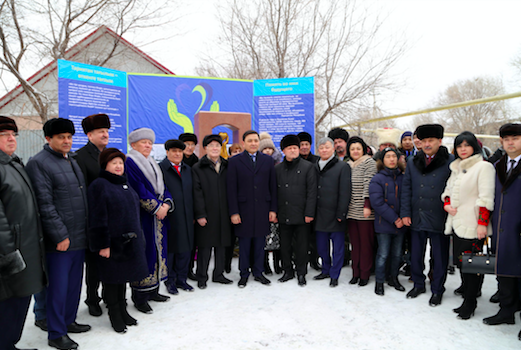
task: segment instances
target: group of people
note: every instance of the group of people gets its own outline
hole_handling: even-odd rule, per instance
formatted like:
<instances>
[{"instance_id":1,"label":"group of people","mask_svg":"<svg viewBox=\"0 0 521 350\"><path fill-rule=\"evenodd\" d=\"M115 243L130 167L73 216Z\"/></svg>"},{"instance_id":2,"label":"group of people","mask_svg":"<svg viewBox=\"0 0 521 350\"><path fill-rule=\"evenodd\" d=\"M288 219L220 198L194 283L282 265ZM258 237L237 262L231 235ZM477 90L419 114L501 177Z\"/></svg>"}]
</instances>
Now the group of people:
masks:
<instances>
[{"instance_id":1,"label":"group of people","mask_svg":"<svg viewBox=\"0 0 521 350\"><path fill-rule=\"evenodd\" d=\"M166 302L171 298L158 292L163 281L169 294L195 290L187 281L193 279L201 290L208 287L210 258L214 256L212 283L233 284L224 274L230 272L236 237L239 250L240 289L246 287L251 273L255 281L269 286L268 251L274 251L275 271L283 273L278 282L285 283L296 278L299 286L305 287L308 265L321 271L313 280L329 280L329 285L337 288L342 267L350 261L353 274L349 283L365 287L374 271L376 295L384 295L384 284L405 292L398 278L401 265L409 268L414 286L405 296L415 298L427 291L424 261L428 239L431 247L431 306L441 305L448 268L450 240L452 236L454 264L460 268L462 285L454 292L463 296L463 304L454 310L460 319L470 319L476 307L484 275L462 271L462 253L482 251L488 236L492 236L492 249L495 254L500 312L482 321L490 325L515 323L514 315L521 305L521 217L515 213L521 205L521 124L504 124L499 131L502 148L488 162L479 141L470 131L456 136L452 154L442 143L444 128L437 124L420 125L414 132L399 133L394 129L379 130L378 150L370 148L360 136L349 137L347 130L335 128L317 142L318 157L311 152L312 138L309 133L289 134L280 139L281 154L270 139L250 129L243 134L241 144L234 144L226 151L220 134L204 135L201 159L193 153L199 139L189 132L165 142L166 157L158 164L151 155L155 139L154 131L144 127L132 131L127 138L131 149L126 155L116 148L108 148L110 119L105 113L86 117L81 124L89 142L75 153L70 153L75 127L69 119L56 118L45 122L43 129L47 143L25 166L15 154L18 129L14 120L0 115L0 349L16 349L15 344L19 341L32 295L34 299L35 325L48 332L48 345L60 349L75 349L79 346L68 334L90 331L90 326L76 322L85 262L86 302L90 315L102 316L101 300L105 301L113 330L121 334L139 322L127 312L126 285L130 283L134 307L145 314L154 312L149 302ZM276 248L271 244L275 236L279 240Z\"/></svg>"}]
</instances>

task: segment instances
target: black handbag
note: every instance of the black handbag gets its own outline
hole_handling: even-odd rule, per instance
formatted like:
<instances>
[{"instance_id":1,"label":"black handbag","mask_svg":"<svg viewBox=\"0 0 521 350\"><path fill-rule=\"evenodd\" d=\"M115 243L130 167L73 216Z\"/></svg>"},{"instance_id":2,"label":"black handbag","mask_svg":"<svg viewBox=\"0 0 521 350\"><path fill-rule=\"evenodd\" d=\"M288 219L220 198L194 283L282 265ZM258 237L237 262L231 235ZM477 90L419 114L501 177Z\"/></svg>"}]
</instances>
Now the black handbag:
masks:
<instances>
[{"instance_id":1,"label":"black handbag","mask_svg":"<svg viewBox=\"0 0 521 350\"><path fill-rule=\"evenodd\" d=\"M118 262L127 261L132 259L134 255L134 243L138 235L134 232L123 233L120 237L111 238L111 251L110 256L113 260Z\"/></svg>"},{"instance_id":2,"label":"black handbag","mask_svg":"<svg viewBox=\"0 0 521 350\"><path fill-rule=\"evenodd\" d=\"M485 255L484 253L476 254L474 248L471 253L462 253L462 272L470 274L495 274L496 259L495 255L490 253L491 249L487 237L486 242L487 249Z\"/></svg>"}]
</instances>

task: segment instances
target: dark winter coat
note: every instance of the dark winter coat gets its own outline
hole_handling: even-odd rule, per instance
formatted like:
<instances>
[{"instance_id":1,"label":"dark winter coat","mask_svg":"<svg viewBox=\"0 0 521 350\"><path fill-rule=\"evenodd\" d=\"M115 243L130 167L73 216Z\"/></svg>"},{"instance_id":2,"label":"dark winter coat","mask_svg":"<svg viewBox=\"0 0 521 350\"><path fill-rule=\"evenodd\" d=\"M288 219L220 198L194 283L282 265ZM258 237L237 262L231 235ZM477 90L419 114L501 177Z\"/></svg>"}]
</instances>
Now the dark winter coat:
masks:
<instances>
[{"instance_id":1,"label":"dark winter coat","mask_svg":"<svg viewBox=\"0 0 521 350\"><path fill-rule=\"evenodd\" d=\"M170 223L170 228L168 231L168 253L185 253L190 252L194 246L194 237L193 194L192 172L191 167L182 162L181 169L181 177L177 172L167 157L159 164L163 174L165 184L172 196L175 207L174 211L168 214L168 219Z\"/></svg>"},{"instance_id":2,"label":"dark winter coat","mask_svg":"<svg viewBox=\"0 0 521 350\"><path fill-rule=\"evenodd\" d=\"M507 165L507 155L504 155L496 165L496 179L494 209L492 220L493 236L494 245L496 248L496 273L502 276L521 277L521 217L520 213L521 203L521 167L519 162L508 178L506 173Z\"/></svg>"},{"instance_id":3,"label":"dark winter coat","mask_svg":"<svg viewBox=\"0 0 521 350\"><path fill-rule=\"evenodd\" d=\"M87 227L87 193L83 174L76 161L71 157L66 158L60 153L53 151L47 143L43 150L30 159L27 165L26 170L32 182L39 208L43 229L45 246L47 251L56 251L57 244L68 238L70 242L68 251L87 249L86 231Z\"/></svg>"},{"instance_id":4,"label":"dark winter coat","mask_svg":"<svg viewBox=\"0 0 521 350\"><path fill-rule=\"evenodd\" d=\"M94 180L98 178L100 170L99 159L100 151L94 144L89 141L85 146L76 151L73 156L76 160L84 176L86 184L88 188Z\"/></svg>"},{"instance_id":5,"label":"dark winter coat","mask_svg":"<svg viewBox=\"0 0 521 350\"><path fill-rule=\"evenodd\" d=\"M35 196L29 177L20 163L18 158L12 158L0 150L0 301L15 297L27 297L40 291L46 285L45 262L45 249L43 243L43 234L38 212L38 208Z\"/></svg>"},{"instance_id":6,"label":"dark winter coat","mask_svg":"<svg viewBox=\"0 0 521 350\"><path fill-rule=\"evenodd\" d=\"M195 219L206 218L207 223L204 227L199 225L196 220L195 227L195 234L196 246L201 247L226 247L231 245L231 223L228 209L227 194L227 173L228 161L221 156L219 174L215 171L213 162L205 155L192 167L193 187L194 211Z\"/></svg>"},{"instance_id":7,"label":"dark winter coat","mask_svg":"<svg viewBox=\"0 0 521 350\"><path fill-rule=\"evenodd\" d=\"M315 226L315 231L332 232L344 232L346 227L346 219L349 205L351 198L351 167L345 163L340 161L336 158L332 158L320 171L318 163L314 165L317 176L317 204ZM342 220L339 223L338 219Z\"/></svg>"},{"instance_id":8,"label":"dark winter coat","mask_svg":"<svg viewBox=\"0 0 521 350\"><path fill-rule=\"evenodd\" d=\"M441 195L444 191L446 182L450 175L449 165L454 159L454 155L450 154L445 146L441 146L429 165L427 166L424 152L420 151L413 158L408 161L405 174L403 181L403 187L401 196L400 217L410 217L412 221L411 229L417 231L425 231L441 233L444 231L447 214L444 210L441 200Z\"/></svg>"},{"instance_id":9,"label":"dark winter coat","mask_svg":"<svg viewBox=\"0 0 521 350\"><path fill-rule=\"evenodd\" d=\"M183 156L183 163L189 166L190 168L194 166L199 160L199 158L194 154L196 153L192 153L189 157Z\"/></svg>"},{"instance_id":10,"label":"dark winter coat","mask_svg":"<svg viewBox=\"0 0 521 350\"><path fill-rule=\"evenodd\" d=\"M97 255L96 261L98 265L99 277L102 282L113 284L122 284L126 282L136 282L145 278L148 274L148 269L145 252L145 242L139 218L139 198L135 191L127 183L126 176L118 176L102 170L98 179L94 180L89 187L88 192L89 214L89 224L88 237L90 250L98 253L101 249L110 248L110 257L106 258ZM137 236L128 243L128 260L118 261L114 257L115 252L123 250L124 234L134 232Z\"/></svg>"},{"instance_id":11,"label":"dark winter coat","mask_svg":"<svg viewBox=\"0 0 521 350\"><path fill-rule=\"evenodd\" d=\"M316 155L315 155L310 152L306 158L305 159L302 155L299 157L305 160L312 163L313 164L317 163L320 159L320 157Z\"/></svg>"},{"instance_id":12,"label":"dark winter coat","mask_svg":"<svg viewBox=\"0 0 521 350\"><path fill-rule=\"evenodd\" d=\"M392 234L405 233L406 226L398 229L394 223L399 217L400 209L400 199L402 188L403 175L401 169L394 169L384 168L374 175L369 186L369 193L371 205L375 213L375 218L374 225L376 233Z\"/></svg>"},{"instance_id":13,"label":"dark winter coat","mask_svg":"<svg viewBox=\"0 0 521 350\"><path fill-rule=\"evenodd\" d=\"M273 158L259 152L256 153L256 163L254 168L252 160L248 152L246 151L229 159L228 166L227 188L229 212L230 216L235 214L239 214L241 218L241 223L234 226L235 233L237 237L263 237L270 233L269 214L270 211L277 212L277 192L276 176Z\"/></svg>"},{"instance_id":14,"label":"dark winter coat","mask_svg":"<svg viewBox=\"0 0 521 350\"><path fill-rule=\"evenodd\" d=\"M305 224L305 217L315 218L317 191L317 185L316 172L313 164L298 157L289 163L286 159L281 163L275 166L275 170L277 175L278 201L278 221L283 224L290 225L298 225Z\"/></svg>"}]
</instances>

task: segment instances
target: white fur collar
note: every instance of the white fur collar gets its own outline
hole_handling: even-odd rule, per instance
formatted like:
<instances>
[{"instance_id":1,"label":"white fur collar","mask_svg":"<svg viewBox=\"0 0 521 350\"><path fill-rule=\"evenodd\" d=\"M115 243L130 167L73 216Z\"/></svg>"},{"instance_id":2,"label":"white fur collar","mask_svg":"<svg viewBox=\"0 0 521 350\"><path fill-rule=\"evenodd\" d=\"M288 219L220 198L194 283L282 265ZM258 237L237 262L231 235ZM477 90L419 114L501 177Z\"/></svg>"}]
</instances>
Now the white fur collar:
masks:
<instances>
[{"instance_id":1,"label":"white fur collar","mask_svg":"<svg viewBox=\"0 0 521 350\"><path fill-rule=\"evenodd\" d=\"M450 164L450 169L453 171L458 172L460 171L467 170L477 163L483 161L483 156L480 154L476 154L464 160L460 158L457 159Z\"/></svg>"}]
</instances>

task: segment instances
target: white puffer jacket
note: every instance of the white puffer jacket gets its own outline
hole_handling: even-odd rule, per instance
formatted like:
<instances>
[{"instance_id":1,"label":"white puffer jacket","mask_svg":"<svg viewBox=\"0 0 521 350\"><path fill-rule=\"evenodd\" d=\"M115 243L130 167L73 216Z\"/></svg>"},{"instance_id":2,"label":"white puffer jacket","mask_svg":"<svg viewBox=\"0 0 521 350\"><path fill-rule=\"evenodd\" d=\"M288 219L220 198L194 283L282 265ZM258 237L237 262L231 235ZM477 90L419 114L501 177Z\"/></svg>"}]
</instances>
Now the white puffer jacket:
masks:
<instances>
[{"instance_id":1,"label":"white puffer jacket","mask_svg":"<svg viewBox=\"0 0 521 350\"><path fill-rule=\"evenodd\" d=\"M453 161L450 165L451 173L441 198L443 202L446 197L450 197L451 206L457 209L456 215L452 216L449 214L446 221L445 230L445 234L451 234L453 231L458 237L466 239L476 239L479 214L479 208L484 207L491 211L494 209L495 177L495 168L491 163L484 161L481 154L476 154L464 160L460 158ZM488 224L488 235L492 234L492 225Z\"/></svg>"}]
</instances>

